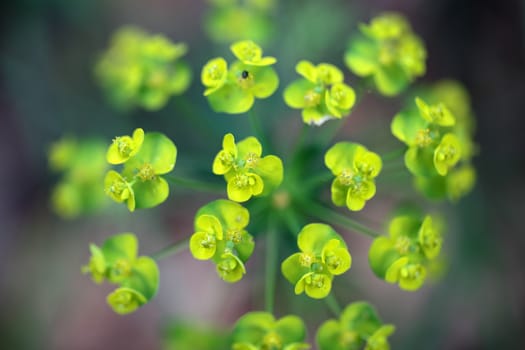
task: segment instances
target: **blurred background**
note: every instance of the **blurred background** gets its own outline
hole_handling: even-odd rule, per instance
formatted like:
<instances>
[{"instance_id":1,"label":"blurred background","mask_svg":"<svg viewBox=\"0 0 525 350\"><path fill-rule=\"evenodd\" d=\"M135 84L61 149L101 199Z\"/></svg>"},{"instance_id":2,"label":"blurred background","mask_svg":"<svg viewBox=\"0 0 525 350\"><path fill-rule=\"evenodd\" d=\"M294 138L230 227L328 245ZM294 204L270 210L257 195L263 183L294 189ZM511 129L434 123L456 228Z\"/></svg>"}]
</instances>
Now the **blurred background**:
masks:
<instances>
[{"instance_id":1,"label":"blurred background","mask_svg":"<svg viewBox=\"0 0 525 350\"><path fill-rule=\"evenodd\" d=\"M263 308L264 240L260 240L248 267L249 274L237 285L229 285L217 278L212 265L194 260L187 251L160 261L161 285L156 300L125 318L113 313L104 300L111 286L96 286L79 268L89 260L88 243L101 244L106 237L119 232L133 231L139 237L141 254L150 254L192 233L194 211L214 197L173 188L169 200L157 208L130 213L122 206L111 204L102 211L67 220L55 214L50 205L51 191L61 176L49 170L47 153L51 144L65 135L100 139L107 144L116 135L128 134L136 127L165 132L179 147L178 175L210 172L198 164L210 164L227 130L243 137L249 134L248 122L244 116L216 115L204 100L199 79L200 69L208 59L220 55L231 58L227 45L211 41L204 27L213 7L204 0L76 0L21 0L0 2L0 295L0 348L11 349L152 349L173 346L173 337L186 325L194 325L208 333L226 332L243 312ZM454 205L438 203L432 207L445 211L449 227L444 250L448 260L448 271L440 282L426 286L416 293L404 292L375 278L366 263L370 239L349 231L344 233L355 261L344 281L336 282L335 293L342 303L365 299L376 306L383 320L398 327L391 341L392 349L468 349L525 348L525 280L523 252L525 237L522 220L525 213L525 126L522 116L525 106L525 3L521 1L448 0L436 1L351 1L281 0L270 16L273 35L264 46L267 54L277 57L281 86L271 100L255 102L276 144L276 154L286 153L301 122L299 112L287 108L281 98L284 85L296 78L293 67L299 59L331 62L343 68L342 56L347 42L359 22L367 22L373 16L388 9L404 13L428 47L427 74L419 81L430 82L445 78L456 78L468 88L477 121L476 141L481 152L474 162L479 174L475 191ZM190 89L155 113L137 109L122 114L109 105L94 78L94 65L115 30L128 23L188 44L190 50L185 58L195 75ZM397 142L388 134L390 121L401 105L400 99L369 95L355 109L337 139L356 140L382 152ZM332 317L323 303L292 297L292 287L279 275L276 316L297 313L307 321L311 340L320 322ZM361 214L379 229L393 203L410 195L390 189L369 204Z\"/></svg>"}]
</instances>

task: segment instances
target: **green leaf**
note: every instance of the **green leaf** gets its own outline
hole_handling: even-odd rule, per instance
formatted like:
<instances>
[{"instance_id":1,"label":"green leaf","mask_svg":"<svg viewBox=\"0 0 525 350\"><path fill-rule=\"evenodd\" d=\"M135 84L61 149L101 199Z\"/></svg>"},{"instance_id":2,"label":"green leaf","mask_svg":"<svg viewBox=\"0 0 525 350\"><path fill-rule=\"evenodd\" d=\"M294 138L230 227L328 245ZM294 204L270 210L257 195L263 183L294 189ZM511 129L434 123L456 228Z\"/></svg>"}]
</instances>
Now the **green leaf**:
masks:
<instances>
[{"instance_id":1,"label":"green leaf","mask_svg":"<svg viewBox=\"0 0 525 350\"><path fill-rule=\"evenodd\" d=\"M156 176L154 179L146 181L138 181L133 185L134 193L135 191L136 208L149 208L154 207L162 203L166 200L169 195L169 186L166 180L160 176Z\"/></svg>"},{"instance_id":2,"label":"green leaf","mask_svg":"<svg viewBox=\"0 0 525 350\"><path fill-rule=\"evenodd\" d=\"M305 60L301 60L296 64L295 68L296 72L305 78L310 82L316 84L317 82L317 78L318 74L317 69L310 61ZM305 81L302 79L298 81Z\"/></svg>"},{"instance_id":3,"label":"green leaf","mask_svg":"<svg viewBox=\"0 0 525 350\"><path fill-rule=\"evenodd\" d=\"M271 96L277 89L279 85L279 78L275 70L271 67L253 67L247 71L254 76L254 85L250 89L250 90L256 98L262 99Z\"/></svg>"},{"instance_id":4,"label":"green leaf","mask_svg":"<svg viewBox=\"0 0 525 350\"><path fill-rule=\"evenodd\" d=\"M304 323L298 316L289 315L277 320L273 328L278 335L281 339L283 345L288 344L300 342L304 341L306 335L306 331Z\"/></svg>"},{"instance_id":5,"label":"green leaf","mask_svg":"<svg viewBox=\"0 0 525 350\"><path fill-rule=\"evenodd\" d=\"M264 183L264 187L262 195L266 195L270 193L276 189L281 183L283 179L283 164L280 158L274 155L270 155L264 157L258 161L254 172L258 174L262 179Z\"/></svg>"},{"instance_id":6,"label":"green leaf","mask_svg":"<svg viewBox=\"0 0 525 350\"><path fill-rule=\"evenodd\" d=\"M317 74L317 78L318 82L327 85L337 84L343 82L344 76L342 72L339 68L332 64L326 63L319 63L316 68Z\"/></svg>"},{"instance_id":7,"label":"green leaf","mask_svg":"<svg viewBox=\"0 0 525 350\"><path fill-rule=\"evenodd\" d=\"M456 118L452 114L448 108L442 103L440 103L433 105L429 105L419 97L416 97L415 101L421 115L423 119L430 123L445 127L450 126L454 126L456 122Z\"/></svg>"},{"instance_id":8,"label":"green leaf","mask_svg":"<svg viewBox=\"0 0 525 350\"><path fill-rule=\"evenodd\" d=\"M248 210L241 205L235 202L223 199L219 199L208 203L197 211L196 218L202 215L208 215L215 216L220 222L224 232L228 230L242 230L248 225L250 216Z\"/></svg>"},{"instance_id":9,"label":"green leaf","mask_svg":"<svg viewBox=\"0 0 525 350\"><path fill-rule=\"evenodd\" d=\"M235 244L235 249L237 252L239 258L242 262L246 262L250 257L254 251L255 245L253 238L248 232L244 231L241 234L241 238L240 242L236 243Z\"/></svg>"},{"instance_id":10,"label":"green leaf","mask_svg":"<svg viewBox=\"0 0 525 350\"><path fill-rule=\"evenodd\" d=\"M378 65L379 47L375 42L362 36L358 36L353 38L348 49L345 54L344 59L345 63L353 73L361 77L372 75L376 70Z\"/></svg>"},{"instance_id":11,"label":"green leaf","mask_svg":"<svg viewBox=\"0 0 525 350\"><path fill-rule=\"evenodd\" d=\"M374 274L380 278L384 278L387 271L394 262L399 259L401 255L394 247L394 242L390 239L386 237L377 237L373 242L369 250L369 263Z\"/></svg>"},{"instance_id":12,"label":"green leaf","mask_svg":"<svg viewBox=\"0 0 525 350\"><path fill-rule=\"evenodd\" d=\"M398 94L405 89L410 81L406 74L401 67L396 64L393 64L388 66L379 66L376 71L374 75L374 81L377 88L380 93L386 96L394 96Z\"/></svg>"},{"instance_id":13,"label":"green leaf","mask_svg":"<svg viewBox=\"0 0 525 350\"><path fill-rule=\"evenodd\" d=\"M141 169L146 164L150 164L156 175L161 175L170 172L175 166L177 155L177 149L171 140L162 133L154 132L147 132L144 138L144 142L140 150L133 159L126 163L125 166L128 172L131 169Z\"/></svg>"},{"instance_id":14,"label":"green leaf","mask_svg":"<svg viewBox=\"0 0 525 350\"><path fill-rule=\"evenodd\" d=\"M416 145L416 141L418 137L418 134L427 129L429 123L423 119L416 110L412 109L408 109L397 114L393 119L391 125L391 130L393 135L408 146Z\"/></svg>"},{"instance_id":15,"label":"green leaf","mask_svg":"<svg viewBox=\"0 0 525 350\"><path fill-rule=\"evenodd\" d=\"M395 331L395 327L392 325L384 325L379 329L367 339L367 344L364 350L389 350L390 346L388 342L387 337L391 335Z\"/></svg>"},{"instance_id":16,"label":"green leaf","mask_svg":"<svg viewBox=\"0 0 525 350\"><path fill-rule=\"evenodd\" d=\"M128 278L122 282L122 286L133 289L141 293L147 300L151 300L156 295L159 284L159 271L156 262L151 258L146 256L142 256L137 259L133 265L132 272L129 278Z\"/></svg>"},{"instance_id":17,"label":"green leaf","mask_svg":"<svg viewBox=\"0 0 525 350\"><path fill-rule=\"evenodd\" d=\"M354 302L347 306L342 312L340 320L342 328L352 330L359 334L363 339L370 336L379 329L382 323L374 307L366 302Z\"/></svg>"},{"instance_id":18,"label":"green leaf","mask_svg":"<svg viewBox=\"0 0 525 350\"><path fill-rule=\"evenodd\" d=\"M354 167L354 161L355 155L359 152L366 151L366 148L358 144L349 142L339 142L334 145L326 152L324 160L327 167L336 176L340 175L344 170L352 170Z\"/></svg>"},{"instance_id":19,"label":"green leaf","mask_svg":"<svg viewBox=\"0 0 525 350\"><path fill-rule=\"evenodd\" d=\"M302 257L303 253L295 253L290 256L281 263L281 269L282 273L287 280L291 283L295 285L303 276L310 272L310 265L305 265Z\"/></svg>"},{"instance_id":20,"label":"green leaf","mask_svg":"<svg viewBox=\"0 0 525 350\"><path fill-rule=\"evenodd\" d=\"M105 240L101 249L103 253L107 265L113 265L117 260L121 259L126 260L131 262L135 260L137 256L138 248L138 242L136 236L132 233L119 233L121 234L114 235Z\"/></svg>"},{"instance_id":21,"label":"green leaf","mask_svg":"<svg viewBox=\"0 0 525 350\"><path fill-rule=\"evenodd\" d=\"M346 200L349 187L346 185L342 184L338 177L332 181L331 188L331 198L333 203L337 206L343 206L346 204Z\"/></svg>"},{"instance_id":22,"label":"green leaf","mask_svg":"<svg viewBox=\"0 0 525 350\"><path fill-rule=\"evenodd\" d=\"M238 114L247 112L252 106L254 102L254 97L252 92L244 89L233 83L227 83L216 91L207 96L210 105L215 112L222 112L232 114Z\"/></svg>"},{"instance_id":23,"label":"green leaf","mask_svg":"<svg viewBox=\"0 0 525 350\"><path fill-rule=\"evenodd\" d=\"M192 72L190 66L185 62L179 61L174 63L173 71L170 77L168 82L169 90L172 94L180 94L185 91L189 87L192 77Z\"/></svg>"},{"instance_id":24,"label":"green leaf","mask_svg":"<svg viewBox=\"0 0 525 350\"><path fill-rule=\"evenodd\" d=\"M341 244L341 246L346 247L343 239L329 225L318 223L314 223L306 225L302 229L298 235L297 241L299 249L303 252L308 253L312 253L318 256L321 256L326 244L331 240L334 239L338 240Z\"/></svg>"},{"instance_id":25,"label":"green leaf","mask_svg":"<svg viewBox=\"0 0 525 350\"><path fill-rule=\"evenodd\" d=\"M404 161L406 166L411 173L418 176L432 176L436 174L436 170L434 166L434 153L432 148L422 148L415 146L411 146L406 152L404 157Z\"/></svg>"},{"instance_id":26,"label":"green leaf","mask_svg":"<svg viewBox=\"0 0 525 350\"><path fill-rule=\"evenodd\" d=\"M250 156L254 155L259 158L262 154L262 147L260 141L256 137L250 136L252 137L248 137L237 143L238 155L238 159L246 160Z\"/></svg>"},{"instance_id":27,"label":"green leaf","mask_svg":"<svg viewBox=\"0 0 525 350\"><path fill-rule=\"evenodd\" d=\"M300 79L294 81L287 86L284 92L283 96L286 104L292 108L300 109L308 107L312 107L317 105L320 103L322 96L321 91L317 91L315 84L305 79Z\"/></svg>"}]
</instances>

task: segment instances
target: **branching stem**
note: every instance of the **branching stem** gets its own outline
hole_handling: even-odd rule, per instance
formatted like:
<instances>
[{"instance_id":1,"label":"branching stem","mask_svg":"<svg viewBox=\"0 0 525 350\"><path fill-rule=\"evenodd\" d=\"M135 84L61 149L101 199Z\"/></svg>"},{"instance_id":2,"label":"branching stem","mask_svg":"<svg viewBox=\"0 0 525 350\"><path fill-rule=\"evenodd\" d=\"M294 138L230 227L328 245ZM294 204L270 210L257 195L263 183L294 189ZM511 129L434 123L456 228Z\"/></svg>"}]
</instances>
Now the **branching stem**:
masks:
<instances>
[{"instance_id":1,"label":"branching stem","mask_svg":"<svg viewBox=\"0 0 525 350\"><path fill-rule=\"evenodd\" d=\"M152 258L157 261L159 261L169 256L176 255L176 254L189 248L189 238L187 238L171 244L162 249L155 253L151 254L151 258Z\"/></svg>"}]
</instances>

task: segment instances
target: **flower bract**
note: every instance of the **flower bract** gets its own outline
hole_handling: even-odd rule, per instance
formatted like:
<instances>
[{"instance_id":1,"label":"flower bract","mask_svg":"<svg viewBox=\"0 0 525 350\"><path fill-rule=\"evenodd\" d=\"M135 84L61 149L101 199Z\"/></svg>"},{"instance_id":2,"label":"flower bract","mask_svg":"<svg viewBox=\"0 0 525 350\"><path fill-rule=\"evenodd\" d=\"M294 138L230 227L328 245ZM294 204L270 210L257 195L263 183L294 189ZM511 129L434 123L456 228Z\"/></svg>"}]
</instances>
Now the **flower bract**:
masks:
<instances>
[{"instance_id":1,"label":"flower bract","mask_svg":"<svg viewBox=\"0 0 525 350\"><path fill-rule=\"evenodd\" d=\"M281 268L283 274L288 281L295 285L295 293L300 294L304 292L309 296L316 299L320 299L325 297L330 293L333 277L344 273L351 267L352 259L344 241L339 234L332 229L329 225L317 223L313 223L305 226L299 233L297 240L300 252L291 255L282 263Z\"/></svg>"}]
</instances>

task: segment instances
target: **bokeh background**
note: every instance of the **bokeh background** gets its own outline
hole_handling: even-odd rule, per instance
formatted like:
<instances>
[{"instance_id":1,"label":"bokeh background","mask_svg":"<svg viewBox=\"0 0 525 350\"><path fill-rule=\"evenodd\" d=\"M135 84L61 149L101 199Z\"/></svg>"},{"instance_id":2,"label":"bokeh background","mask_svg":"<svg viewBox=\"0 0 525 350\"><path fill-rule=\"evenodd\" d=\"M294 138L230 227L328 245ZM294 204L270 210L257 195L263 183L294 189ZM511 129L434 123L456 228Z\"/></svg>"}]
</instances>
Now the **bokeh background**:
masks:
<instances>
[{"instance_id":1,"label":"bokeh background","mask_svg":"<svg viewBox=\"0 0 525 350\"><path fill-rule=\"evenodd\" d=\"M257 249L248 268L259 273L249 274L241 283L231 286L219 281L211 265L193 260L187 251L161 261L161 286L156 300L126 318L113 314L104 301L111 287L94 285L87 276L80 275L80 266L88 261L88 242L100 243L113 233L131 231L139 236L141 253L148 254L191 233L194 210L216 197L175 189L168 202L155 209L128 213L122 206L112 205L102 212L71 220L63 220L50 209L50 193L59 176L50 172L47 161L48 146L65 134L110 140L137 127L164 132L178 144L180 172L191 174L192 166L202 160L211 162L225 131L248 135L248 121L241 116L214 115L206 103L198 80L201 66L211 57L227 53L227 46L210 42L201 25L210 8L204 0L47 0L1 1L0 10L0 349L156 349L170 343L169 328L175 321L226 332L243 312L263 308L263 248ZM383 320L397 325L397 331L391 339L392 349L525 349L525 290L523 217L525 213L525 144L523 114L525 107L525 3L521 1L456 0L354 1L281 0L273 16L276 38L265 46L267 53L278 57L281 86L271 102L259 102L258 112L265 115L266 126L286 154L289 138L301 124L299 114L287 108L281 98L283 86L296 76L292 68L299 59L332 62L343 67L342 56L347 42L357 23L389 9L404 13L428 46L428 70L423 83L453 76L468 88L477 120L476 140L481 152L474 161L479 175L476 189L454 206L435 204L450 220L445 250L448 258L448 273L439 283L429 285L416 293L403 292L374 278L366 263L369 239L348 231L344 233L354 257L354 267L334 291L342 302L366 299L375 304ZM115 29L129 23L189 44L188 60L196 77L189 91L156 113L137 110L124 114L113 111L93 79L93 66ZM367 96L351 116L338 139L353 139L384 151L394 140L383 143L391 118L401 105L400 100ZM324 304L291 298L291 286L279 277L276 314L298 313L307 320L311 338L320 323L331 316ZM363 213L378 229L392 203L406 194L393 192L374 201Z\"/></svg>"}]
</instances>

